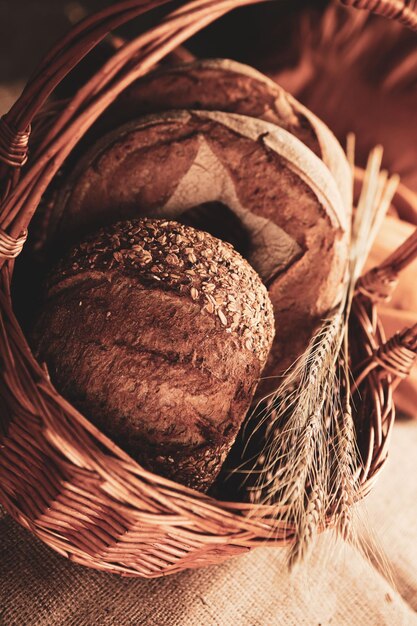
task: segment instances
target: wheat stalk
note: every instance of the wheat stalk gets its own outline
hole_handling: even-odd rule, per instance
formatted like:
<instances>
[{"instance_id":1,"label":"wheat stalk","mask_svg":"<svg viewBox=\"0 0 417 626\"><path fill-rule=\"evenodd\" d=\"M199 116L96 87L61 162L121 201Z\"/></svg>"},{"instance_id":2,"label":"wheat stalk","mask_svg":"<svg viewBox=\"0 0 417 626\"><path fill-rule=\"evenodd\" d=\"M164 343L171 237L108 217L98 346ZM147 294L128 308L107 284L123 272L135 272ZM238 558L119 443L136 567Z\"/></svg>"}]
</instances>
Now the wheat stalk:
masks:
<instances>
[{"instance_id":1,"label":"wheat stalk","mask_svg":"<svg viewBox=\"0 0 417 626\"><path fill-rule=\"evenodd\" d=\"M246 463L248 475L256 480L252 489L252 501L274 506L276 520L294 533L294 542L289 554L290 565L305 557L316 533L325 526L331 516L339 533L347 539L351 531L351 506L356 501L357 489L356 477L359 459L356 447L356 436L350 401L350 375L348 367L348 321L356 282L360 275L374 238L390 204L398 182L397 176L389 179L386 173L381 171L382 148L377 147L370 154L361 195L352 225L352 243L348 269L342 300L310 342L309 346L287 374L278 389L257 406L248 423L252 431L247 440L263 428L265 432L262 449ZM354 139L350 137L348 143L348 158L354 171Z\"/></svg>"},{"instance_id":2,"label":"wheat stalk","mask_svg":"<svg viewBox=\"0 0 417 626\"><path fill-rule=\"evenodd\" d=\"M343 324L341 305L327 321L312 340L308 349L285 379L277 392L269 399L268 408L261 419L269 421L268 436L263 451L264 467L268 472L260 472L254 489L263 504L277 504L277 517L289 527L294 527L296 540L289 556L290 565L304 557L319 527L324 527L327 507L328 480L327 471L327 416L333 409L335 387L337 383L336 366Z\"/></svg>"},{"instance_id":3,"label":"wheat stalk","mask_svg":"<svg viewBox=\"0 0 417 626\"><path fill-rule=\"evenodd\" d=\"M352 521L351 509L358 496L357 474L359 461L355 428L352 412L350 374L348 366L349 356L348 322L356 283L362 272L366 260L392 200L399 182L398 176L389 177L385 171L381 171L383 149L378 145L369 156L364 183L353 223L352 247L350 261L349 280L344 311L345 323L343 333L343 341L339 357L340 375L339 389L341 396L340 408L332 414L330 426L334 434L334 442L329 438L330 443L333 444L333 454L335 461L335 473L332 481L334 498L329 496L330 505L336 529L345 540L351 537Z\"/></svg>"},{"instance_id":4,"label":"wheat stalk","mask_svg":"<svg viewBox=\"0 0 417 626\"><path fill-rule=\"evenodd\" d=\"M291 568L297 563L305 559L316 535L317 529L323 517L324 509L324 504L325 494L321 491L320 487L316 485L311 491L308 497L304 515L298 528L295 540L290 549L288 557L288 563Z\"/></svg>"},{"instance_id":5,"label":"wheat stalk","mask_svg":"<svg viewBox=\"0 0 417 626\"><path fill-rule=\"evenodd\" d=\"M355 476L358 463L358 458L356 452L356 437L352 413L350 407L346 407L346 410L342 414L341 424L338 424L335 439L335 455L338 466L336 476L337 487L334 511L335 527L344 540L348 540L351 536L352 524L351 508L356 499L356 494L357 490Z\"/></svg>"}]
</instances>

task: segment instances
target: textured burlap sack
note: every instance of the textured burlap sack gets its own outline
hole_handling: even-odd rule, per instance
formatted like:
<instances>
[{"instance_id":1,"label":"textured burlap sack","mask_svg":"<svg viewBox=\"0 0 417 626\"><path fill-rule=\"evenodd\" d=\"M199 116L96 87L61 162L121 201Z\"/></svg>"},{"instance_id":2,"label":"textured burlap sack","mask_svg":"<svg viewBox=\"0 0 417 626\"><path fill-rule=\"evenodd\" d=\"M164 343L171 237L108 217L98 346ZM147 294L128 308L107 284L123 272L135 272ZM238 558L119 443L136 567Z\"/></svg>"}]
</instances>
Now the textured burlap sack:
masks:
<instances>
[{"instance_id":1,"label":"textured burlap sack","mask_svg":"<svg viewBox=\"0 0 417 626\"><path fill-rule=\"evenodd\" d=\"M383 547L395 581L396 588L379 572L377 566L367 561L352 547L342 547L328 555L328 541L323 537L309 563L302 566L290 576L285 569L282 549L260 548L247 555L233 559L222 565L155 580L125 579L89 570L70 562L55 554L6 516L0 520L0 626L248 626L393 626L417 624L417 484L414 478L417 474L417 423L410 422L397 425L393 436L391 457L378 485L367 501L369 524L379 535L379 544Z\"/></svg>"}]
</instances>

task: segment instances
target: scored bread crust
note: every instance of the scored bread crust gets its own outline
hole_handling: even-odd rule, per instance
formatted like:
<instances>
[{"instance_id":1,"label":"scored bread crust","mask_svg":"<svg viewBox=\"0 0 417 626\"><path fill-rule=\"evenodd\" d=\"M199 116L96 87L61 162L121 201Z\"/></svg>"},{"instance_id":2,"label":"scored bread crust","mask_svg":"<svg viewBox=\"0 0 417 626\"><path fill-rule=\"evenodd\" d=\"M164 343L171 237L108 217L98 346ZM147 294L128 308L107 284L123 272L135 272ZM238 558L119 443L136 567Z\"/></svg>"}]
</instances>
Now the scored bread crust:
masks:
<instances>
[{"instance_id":1,"label":"scored bread crust","mask_svg":"<svg viewBox=\"0 0 417 626\"><path fill-rule=\"evenodd\" d=\"M176 66L160 68L136 82L123 92L103 116L95 130L96 136L138 117L177 109L209 110L241 114L257 118L278 125L292 134L321 158L333 175L341 195L347 217L351 216L352 206L352 174L344 152L336 138L327 126L313 113L271 79L250 66L227 59L204 59Z\"/></svg>"},{"instance_id":2,"label":"scored bread crust","mask_svg":"<svg viewBox=\"0 0 417 626\"><path fill-rule=\"evenodd\" d=\"M167 221L141 219L120 223L99 232L74 248L50 275L45 303L34 331L33 342L38 358L47 363L52 379L62 394L117 443L147 468L191 487L204 490L213 482L247 412L274 336L274 319L267 291L254 271L230 245L190 227Z\"/></svg>"}]
</instances>

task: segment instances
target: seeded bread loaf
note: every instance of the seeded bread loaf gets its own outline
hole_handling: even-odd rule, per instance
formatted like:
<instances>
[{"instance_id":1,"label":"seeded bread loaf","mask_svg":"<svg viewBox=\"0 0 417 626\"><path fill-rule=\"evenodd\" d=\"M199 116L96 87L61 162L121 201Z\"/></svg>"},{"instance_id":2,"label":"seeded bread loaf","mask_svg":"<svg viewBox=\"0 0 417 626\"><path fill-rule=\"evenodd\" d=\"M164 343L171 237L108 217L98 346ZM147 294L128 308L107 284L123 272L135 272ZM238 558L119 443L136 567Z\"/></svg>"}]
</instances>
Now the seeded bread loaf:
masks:
<instances>
[{"instance_id":1,"label":"seeded bread loaf","mask_svg":"<svg viewBox=\"0 0 417 626\"><path fill-rule=\"evenodd\" d=\"M46 362L52 379L59 391L104 432L148 469L194 488L204 490L213 482L247 412L271 345L274 333L274 319L267 291L252 268L230 245L194 228L167 221L140 219L119 223L100 231L73 249L50 275L45 302L33 334L33 343L39 360Z\"/></svg>"},{"instance_id":2,"label":"seeded bread loaf","mask_svg":"<svg viewBox=\"0 0 417 626\"><path fill-rule=\"evenodd\" d=\"M272 124L245 116L215 112L172 112L130 123L105 136L80 162L62 190L57 208L62 215L59 229L67 238L71 232L79 233L100 224L141 215L183 220L227 238L227 228L218 228L231 222L232 242L240 250L268 287L276 316L277 332L267 371L270 385L277 385L276 376L282 373L304 349L317 323L338 300L346 266L349 226L349 220L336 183L323 162L290 133ZM260 390L266 390L267 380Z\"/></svg>"}]
</instances>

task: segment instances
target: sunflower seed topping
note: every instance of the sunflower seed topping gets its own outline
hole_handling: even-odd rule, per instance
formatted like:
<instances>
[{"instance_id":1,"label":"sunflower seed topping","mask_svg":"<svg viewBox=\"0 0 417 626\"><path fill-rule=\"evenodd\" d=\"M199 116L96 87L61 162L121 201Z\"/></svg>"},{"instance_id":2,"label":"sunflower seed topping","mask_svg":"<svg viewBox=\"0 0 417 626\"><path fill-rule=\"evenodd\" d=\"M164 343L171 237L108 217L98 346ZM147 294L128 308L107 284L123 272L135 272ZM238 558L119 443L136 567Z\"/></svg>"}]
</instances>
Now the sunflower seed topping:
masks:
<instances>
[{"instance_id":1,"label":"sunflower seed topping","mask_svg":"<svg viewBox=\"0 0 417 626\"><path fill-rule=\"evenodd\" d=\"M265 360L274 331L272 308L266 289L253 269L230 245L202 231L172 221L143 218L119 223L103 229L73 249L68 259L62 262L60 277L86 272L121 273L129 277L133 284L139 282L148 287L176 293L199 306L202 315L212 316L219 329L239 338L243 348L256 354L259 359Z\"/></svg>"}]
</instances>

